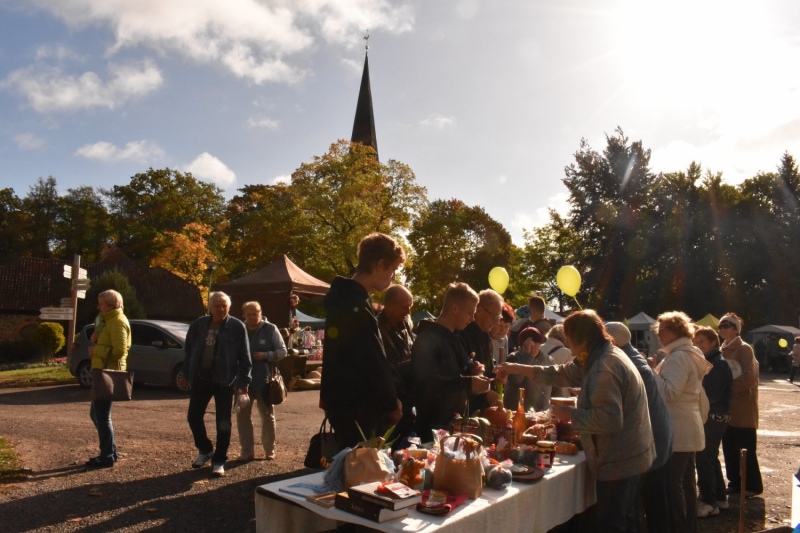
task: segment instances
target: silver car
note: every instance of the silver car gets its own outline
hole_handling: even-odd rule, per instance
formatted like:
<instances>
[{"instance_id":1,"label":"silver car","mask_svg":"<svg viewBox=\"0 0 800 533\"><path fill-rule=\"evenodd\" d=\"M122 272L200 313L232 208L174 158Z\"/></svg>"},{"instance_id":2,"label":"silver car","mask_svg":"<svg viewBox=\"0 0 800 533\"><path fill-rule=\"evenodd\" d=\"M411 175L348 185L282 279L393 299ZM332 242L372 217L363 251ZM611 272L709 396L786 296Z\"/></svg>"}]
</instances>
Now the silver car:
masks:
<instances>
[{"instance_id":1,"label":"silver car","mask_svg":"<svg viewBox=\"0 0 800 533\"><path fill-rule=\"evenodd\" d=\"M182 392L189 392L190 386L183 388L178 385L178 376L182 376L184 356L184 345L189 326L179 322L155 320L134 319L130 321L132 336L132 345L127 358L127 369L135 372L135 382L172 386ZM76 338L71 357L66 361L70 371L78 380L81 387L88 389L91 385L91 362L88 349L92 344L90 339L94 329L94 323L84 327Z\"/></svg>"}]
</instances>

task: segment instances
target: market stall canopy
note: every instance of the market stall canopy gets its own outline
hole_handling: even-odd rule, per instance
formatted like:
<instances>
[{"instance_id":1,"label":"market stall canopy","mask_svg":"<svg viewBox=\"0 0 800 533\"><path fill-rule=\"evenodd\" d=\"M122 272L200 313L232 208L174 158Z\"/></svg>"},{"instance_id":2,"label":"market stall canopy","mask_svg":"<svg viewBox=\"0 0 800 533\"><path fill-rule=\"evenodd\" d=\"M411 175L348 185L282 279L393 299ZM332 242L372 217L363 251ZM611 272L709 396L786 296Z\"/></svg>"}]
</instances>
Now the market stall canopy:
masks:
<instances>
[{"instance_id":1,"label":"market stall canopy","mask_svg":"<svg viewBox=\"0 0 800 533\"><path fill-rule=\"evenodd\" d=\"M545 311L545 318L546 318L551 321L554 321L556 324L563 323L564 319L564 318L548 308L546 308Z\"/></svg>"},{"instance_id":2,"label":"market stall canopy","mask_svg":"<svg viewBox=\"0 0 800 533\"><path fill-rule=\"evenodd\" d=\"M435 318L430 312L424 309L421 309L411 315L412 323L416 326L422 319L431 319Z\"/></svg>"},{"instance_id":3,"label":"market stall canopy","mask_svg":"<svg viewBox=\"0 0 800 533\"><path fill-rule=\"evenodd\" d=\"M751 334L768 334L775 333L782 337L789 336L795 337L800 335L800 329L791 326L773 325L766 325L761 327L754 329L749 332Z\"/></svg>"},{"instance_id":4,"label":"market stall canopy","mask_svg":"<svg viewBox=\"0 0 800 533\"><path fill-rule=\"evenodd\" d=\"M289 301L289 294L294 293L303 298L320 299L328 292L330 285L308 274L290 260L285 254L280 258L257 270L238 279L214 285L213 290L219 290L228 294L232 299L231 314L237 317L241 316L241 307L244 302L255 300L261 304L264 314L273 323L280 327L288 326L290 314Z\"/></svg>"},{"instance_id":5,"label":"market stall canopy","mask_svg":"<svg viewBox=\"0 0 800 533\"><path fill-rule=\"evenodd\" d=\"M718 329L719 319L709 313L705 316L699 320L695 321L695 325L702 326L710 327L714 329Z\"/></svg>"},{"instance_id":6,"label":"market stall canopy","mask_svg":"<svg viewBox=\"0 0 800 533\"><path fill-rule=\"evenodd\" d=\"M325 319L313 317L302 312L296 309L295 314L301 327L309 326L314 329L320 329L324 328L325 323Z\"/></svg>"},{"instance_id":7,"label":"market stall canopy","mask_svg":"<svg viewBox=\"0 0 800 533\"><path fill-rule=\"evenodd\" d=\"M655 319L654 319L643 312L640 313L631 318L627 319L626 321L628 328L632 331L636 330L641 331L646 331L650 330L651 325L655 323Z\"/></svg>"}]
</instances>

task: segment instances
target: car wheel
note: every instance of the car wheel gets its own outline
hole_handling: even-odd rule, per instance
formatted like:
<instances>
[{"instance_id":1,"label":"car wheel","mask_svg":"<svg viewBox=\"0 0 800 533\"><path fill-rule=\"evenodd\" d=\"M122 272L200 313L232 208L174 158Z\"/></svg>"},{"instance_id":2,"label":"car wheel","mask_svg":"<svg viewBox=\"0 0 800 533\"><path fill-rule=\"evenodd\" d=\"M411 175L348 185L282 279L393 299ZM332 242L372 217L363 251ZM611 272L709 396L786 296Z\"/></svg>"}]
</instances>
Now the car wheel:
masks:
<instances>
[{"instance_id":1,"label":"car wheel","mask_svg":"<svg viewBox=\"0 0 800 533\"><path fill-rule=\"evenodd\" d=\"M81 388L90 388L92 382L91 369L91 365L89 361L85 361L80 363L77 369L77 377L79 384Z\"/></svg>"},{"instance_id":2,"label":"car wheel","mask_svg":"<svg viewBox=\"0 0 800 533\"><path fill-rule=\"evenodd\" d=\"M183 364L179 364L173 371L173 377L172 381L175 388L180 392L185 393L189 393L191 390L191 385L187 383L185 387L181 387L178 382L180 377L184 377L183 370Z\"/></svg>"}]
</instances>

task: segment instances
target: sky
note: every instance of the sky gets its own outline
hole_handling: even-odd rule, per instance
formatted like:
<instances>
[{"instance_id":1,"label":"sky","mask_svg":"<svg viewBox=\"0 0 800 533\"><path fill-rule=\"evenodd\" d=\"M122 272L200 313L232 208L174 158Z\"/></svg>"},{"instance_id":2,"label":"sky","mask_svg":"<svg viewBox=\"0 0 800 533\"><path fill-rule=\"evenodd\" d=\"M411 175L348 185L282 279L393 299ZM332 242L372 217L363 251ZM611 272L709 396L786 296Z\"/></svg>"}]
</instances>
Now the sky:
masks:
<instances>
[{"instance_id":1,"label":"sky","mask_svg":"<svg viewBox=\"0 0 800 533\"><path fill-rule=\"evenodd\" d=\"M794 0L739 1L553 0L224 0L0 0L0 187L11 187L22 198L39 177L55 176L60 194L78 186L112 187L151 167L177 169L218 185L230 199L244 186L286 180L299 165L325 153L338 138L350 139L365 51L363 37L368 30L371 85L380 159L408 163L431 200L455 198L482 207L522 244L523 231L547 223L549 207L564 212L568 195L561 179L584 138L598 152L617 127L652 151L651 169L656 172L685 171L693 160L732 183L775 169L784 151L800 158L800 4Z\"/></svg>"}]
</instances>

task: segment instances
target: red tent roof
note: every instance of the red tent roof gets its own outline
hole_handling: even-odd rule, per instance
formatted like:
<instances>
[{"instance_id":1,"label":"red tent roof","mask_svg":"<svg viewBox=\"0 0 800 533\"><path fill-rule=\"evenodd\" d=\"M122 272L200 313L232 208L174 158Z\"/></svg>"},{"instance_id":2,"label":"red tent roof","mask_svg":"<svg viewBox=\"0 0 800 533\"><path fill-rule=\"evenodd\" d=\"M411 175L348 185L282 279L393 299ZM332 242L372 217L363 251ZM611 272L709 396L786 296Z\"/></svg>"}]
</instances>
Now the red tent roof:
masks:
<instances>
[{"instance_id":1,"label":"red tent roof","mask_svg":"<svg viewBox=\"0 0 800 533\"><path fill-rule=\"evenodd\" d=\"M232 293L240 293L244 291L271 292L294 292L301 296L324 296L328 292L330 285L308 274L290 260L287 256L283 255L278 259L256 271L235 280L215 285L214 289Z\"/></svg>"}]
</instances>

